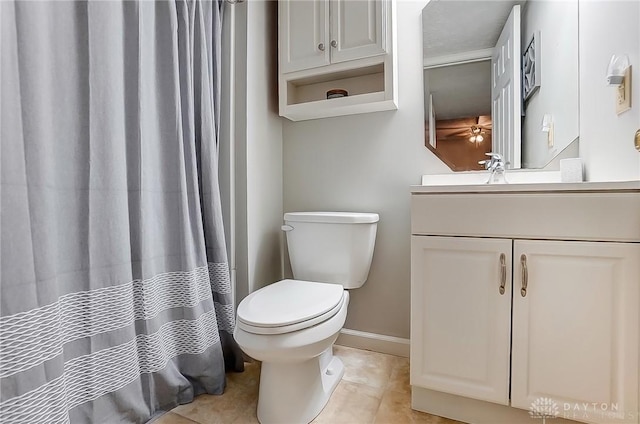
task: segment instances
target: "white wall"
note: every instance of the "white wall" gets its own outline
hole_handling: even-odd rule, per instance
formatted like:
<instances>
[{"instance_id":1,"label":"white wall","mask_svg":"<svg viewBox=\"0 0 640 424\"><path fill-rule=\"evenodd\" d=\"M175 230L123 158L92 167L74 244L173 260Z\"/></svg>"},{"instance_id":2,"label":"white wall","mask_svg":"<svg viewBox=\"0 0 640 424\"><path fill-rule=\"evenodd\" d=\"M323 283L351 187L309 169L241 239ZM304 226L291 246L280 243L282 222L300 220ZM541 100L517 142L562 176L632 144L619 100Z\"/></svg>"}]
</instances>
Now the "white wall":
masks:
<instances>
[{"instance_id":1,"label":"white wall","mask_svg":"<svg viewBox=\"0 0 640 424\"><path fill-rule=\"evenodd\" d=\"M421 10L427 2L399 1L397 7L399 106L397 111L383 112L298 122L284 121L283 128L284 146L284 211L336 210L374 212L381 214L372 268L367 282L362 288L352 291L346 328L406 338L409 338L410 270L410 238L409 185L419 184L421 174L449 172L447 167L424 147L424 120L423 111Z\"/></svg>"},{"instance_id":2,"label":"white wall","mask_svg":"<svg viewBox=\"0 0 640 424\"><path fill-rule=\"evenodd\" d=\"M581 1L580 7L580 155L585 163L586 174L588 181L633 180L640 179L640 153L633 148L633 137L636 130L640 128L640 2L636 0L626 1ZM615 88L606 84L606 69L613 53L625 53L629 55L633 71L632 109L618 116L615 110Z\"/></svg>"},{"instance_id":3,"label":"white wall","mask_svg":"<svg viewBox=\"0 0 640 424\"><path fill-rule=\"evenodd\" d=\"M522 51L526 49L534 33L540 30L541 75L541 85L537 92L533 94L525 104L525 118L522 130L523 143L522 158L524 168L541 168L548 164L554 157L578 137L579 131L579 80L575 77L579 74L578 43L578 1L545 1L537 0L525 2L522 19ZM541 125L544 114L552 114L554 121L554 147L548 147L547 133L541 132Z\"/></svg>"},{"instance_id":4,"label":"white wall","mask_svg":"<svg viewBox=\"0 0 640 424\"><path fill-rule=\"evenodd\" d=\"M236 220L236 300L240 301L250 292L280 279L281 274L280 247L280 228L283 212L282 175L282 122L277 113L277 2L249 1L234 5L236 16L236 51L238 59L236 63L236 133L235 141L236 211L234 215Z\"/></svg>"}]
</instances>

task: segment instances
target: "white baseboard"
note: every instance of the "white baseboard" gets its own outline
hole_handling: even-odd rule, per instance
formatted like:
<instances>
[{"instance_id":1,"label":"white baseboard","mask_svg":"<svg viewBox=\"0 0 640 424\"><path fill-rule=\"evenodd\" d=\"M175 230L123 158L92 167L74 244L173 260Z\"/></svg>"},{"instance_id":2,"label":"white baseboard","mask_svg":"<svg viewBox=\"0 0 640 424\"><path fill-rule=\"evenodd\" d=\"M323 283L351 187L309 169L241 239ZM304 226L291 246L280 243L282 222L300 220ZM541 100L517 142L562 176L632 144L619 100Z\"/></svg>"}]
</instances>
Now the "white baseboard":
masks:
<instances>
[{"instance_id":1,"label":"white baseboard","mask_svg":"<svg viewBox=\"0 0 640 424\"><path fill-rule=\"evenodd\" d=\"M404 357L409 357L410 348L409 339L402 338L354 330L343 328L335 344L343 346L367 350Z\"/></svg>"}]
</instances>

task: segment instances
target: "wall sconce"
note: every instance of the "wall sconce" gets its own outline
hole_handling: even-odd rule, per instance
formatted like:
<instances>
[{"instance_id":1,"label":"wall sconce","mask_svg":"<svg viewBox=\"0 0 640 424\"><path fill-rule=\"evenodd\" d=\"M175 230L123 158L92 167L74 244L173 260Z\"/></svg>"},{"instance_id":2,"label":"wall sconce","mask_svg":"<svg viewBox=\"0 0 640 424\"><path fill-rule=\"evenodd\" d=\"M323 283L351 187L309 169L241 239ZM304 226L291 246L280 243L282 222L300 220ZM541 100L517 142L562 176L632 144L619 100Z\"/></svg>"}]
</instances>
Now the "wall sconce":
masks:
<instances>
[{"instance_id":1,"label":"wall sconce","mask_svg":"<svg viewBox=\"0 0 640 424\"><path fill-rule=\"evenodd\" d=\"M623 82L627 68L630 66L629 59L627 55L616 55L614 54L611 58L607 71L607 83L610 85L621 85Z\"/></svg>"},{"instance_id":2,"label":"wall sconce","mask_svg":"<svg viewBox=\"0 0 640 424\"><path fill-rule=\"evenodd\" d=\"M616 107L617 115L631 109L631 66L627 54L622 55L613 55L610 61L607 71L607 83L610 85L617 86Z\"/></svg>"},{"instance_id":3,"label":"wall sconce","mask_svg":"<svg viewBox=\"0 0 640 424\"><path fill-rule=\"evenodd\" d=\"M547 133L548 145L549 148L553 147L554 143L554 130L553 115L549 114L544 114L541 126L541 131Z\"/></svg>"}]
</instances>

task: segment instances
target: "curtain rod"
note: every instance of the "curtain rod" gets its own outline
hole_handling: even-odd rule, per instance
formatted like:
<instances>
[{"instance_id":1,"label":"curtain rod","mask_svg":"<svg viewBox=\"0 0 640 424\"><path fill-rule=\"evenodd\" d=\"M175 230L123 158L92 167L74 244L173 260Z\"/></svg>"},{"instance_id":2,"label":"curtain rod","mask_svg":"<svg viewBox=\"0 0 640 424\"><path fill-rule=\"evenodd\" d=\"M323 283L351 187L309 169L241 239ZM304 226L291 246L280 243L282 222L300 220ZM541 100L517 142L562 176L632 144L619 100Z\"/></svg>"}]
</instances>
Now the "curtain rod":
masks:
<instances>
[{"instance_id":1,"label":"curtain rod","mask_svg":"<svg viewBox=\"0 0 640 424\"><path fill-rule=\"evenodd\" d=\"M242 3L246 0L224 0L229 4L233 4Z\"/></svg>"}]
</instances>

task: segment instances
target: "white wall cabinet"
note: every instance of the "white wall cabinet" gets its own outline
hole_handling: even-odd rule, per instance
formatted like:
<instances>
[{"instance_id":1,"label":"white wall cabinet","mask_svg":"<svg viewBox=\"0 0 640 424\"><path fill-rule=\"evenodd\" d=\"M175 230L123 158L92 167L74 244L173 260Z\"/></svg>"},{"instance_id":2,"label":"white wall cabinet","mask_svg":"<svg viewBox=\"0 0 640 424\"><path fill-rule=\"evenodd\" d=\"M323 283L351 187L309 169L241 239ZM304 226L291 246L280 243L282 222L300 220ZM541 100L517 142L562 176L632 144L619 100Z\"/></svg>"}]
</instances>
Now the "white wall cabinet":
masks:
<instances>
[{"instance_id":1,"label":"white wall cabinet","mask_svg":"<svg viewBox=\"0 0 640 424\"><path fill-rule=\"evenodd\" d=\"M386 53L386 41L385 32L388 31L386 14L389 13L389 9L385 8L382 0L330 0L331 22L331 45L335 40L335 46L331 52L331 61L335 63L384 54Z\"/></svg>"},{"instance_id":2,"label":"white wall cabinet","mask_svg":"<svg viewBox=\"0 0 640 424\"><path fill-rule=\"evenodd\" d=\"M327 65L330 63L330 55L331 51L329 37L330 20L329 13L329 0L311 0L307 1L279 1L279 56L280 72L285 73Z\"/></svg>"},{"instance_id":3,"label":"white wall cabinet","mask_svg":"<svg viewBox=\"0 0 640 424\"><path fill-rule=\"evenodd\" d=\"M394 50L394 12L395 4L393 0L311 0L307 1L279 0L279 114L292 120L301 120L368 112L397 109L397 91L396 62ZM327 90L342 89L348 91L348 97L327 100Z\"/></svg>"},{"instance_id":4,"label":"white wall cabinet","mask_svg":"<svg viewBox=\"0 0 640 424\"><path fill-rule=\"evenodd\" d=\"M281 40L280 63L282 72L287 73L356 59L385 54L384 22L385 18L382 0L311 0L307 1L280 1L280 23L279 32Z\"/></svg>"},{"instance_id":5,"label":"white wall cabinet","mask_svg":"<svg viewBox=\"0 0 640 424\"><path fill-rule=\"evenodd\" d=\"M411 376L413 408L471 423L510 422L530 422L530 413L538 408L561 418L598 424L639 422L640 306L640 191L615 193L584 193L568 191L564 193L437 193L433 195L415 193L412 197L412 263ZM572 199L601 205L581 212L595 222L605 216L625 231L606 234L597 225L580 229L571 223L574 212L559 205ZM469 228L469 236L446 237L447 228L462 228L454 223L442 223L447 219L466 223L478 222L478 229ZM486 200L501 207L489 209L488 218L477 218L477 212ZM515 208L527 197L541 209L531 211ZM549 210L557 222L545 225L544 217L538 210ZM561 225L567 233L553 236L546 228ZM460 209L464 203L481 206ZM453 208L443 219L448 204Z\"/></svg>"}]
</instances>

